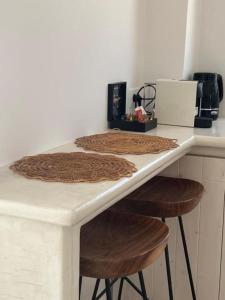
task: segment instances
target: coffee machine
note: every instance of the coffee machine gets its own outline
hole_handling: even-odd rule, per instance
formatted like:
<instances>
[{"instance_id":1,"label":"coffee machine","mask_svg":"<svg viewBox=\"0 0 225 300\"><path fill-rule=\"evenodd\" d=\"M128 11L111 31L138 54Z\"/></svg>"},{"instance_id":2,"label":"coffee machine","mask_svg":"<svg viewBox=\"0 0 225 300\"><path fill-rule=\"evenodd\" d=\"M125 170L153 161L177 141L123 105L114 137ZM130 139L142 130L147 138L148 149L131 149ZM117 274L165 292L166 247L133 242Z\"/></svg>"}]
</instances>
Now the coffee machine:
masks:
<instances>
[{"instance_id":1,"label":"coffee machine","mask_svg":"<svg viewBox=\"0 0 225 300\"><path fill-rule=\"evenodd\" d=\"M197 97L196 104L196 108L195 127L204 128L208 128L212 126L212 121L217 119L219 114L219 104L223 98L223 80L221 75L216 73L194 73L193 80L198 81Z\"/></svg>"}]
</instances>

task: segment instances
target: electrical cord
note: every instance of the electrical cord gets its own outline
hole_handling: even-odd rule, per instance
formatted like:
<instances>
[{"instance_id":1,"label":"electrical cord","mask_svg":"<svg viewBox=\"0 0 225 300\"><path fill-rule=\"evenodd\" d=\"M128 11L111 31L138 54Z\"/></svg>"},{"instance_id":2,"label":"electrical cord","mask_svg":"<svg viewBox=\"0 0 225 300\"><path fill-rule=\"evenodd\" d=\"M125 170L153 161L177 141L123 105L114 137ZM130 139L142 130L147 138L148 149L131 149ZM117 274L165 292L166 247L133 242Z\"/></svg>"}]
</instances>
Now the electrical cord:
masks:
<instances>
[{"instance_id":1,"label":"electrical cord","mask_svg":"<svg viewBox=\"0 0 225 300\"><path fill-rule=\"evenodd\" d=\"M148 111L147 108L155 101L156 97L156 84L154 83L149 83L143 86L138 90L137 94L133 95L133 100L135 103L135 107L140 106L141 106L143 101L144 101L144 105L143 106L147 113L151 113L151 111ZM152 97L145 97L145 94L143 98L140 94L143 89L144 91L146 87L148 87L152 88L154 93ZM146 104L145 105L145 101L150 101ZM154 110L155 105L154 103L153 108Z\"/></svg>"}]
</instances>

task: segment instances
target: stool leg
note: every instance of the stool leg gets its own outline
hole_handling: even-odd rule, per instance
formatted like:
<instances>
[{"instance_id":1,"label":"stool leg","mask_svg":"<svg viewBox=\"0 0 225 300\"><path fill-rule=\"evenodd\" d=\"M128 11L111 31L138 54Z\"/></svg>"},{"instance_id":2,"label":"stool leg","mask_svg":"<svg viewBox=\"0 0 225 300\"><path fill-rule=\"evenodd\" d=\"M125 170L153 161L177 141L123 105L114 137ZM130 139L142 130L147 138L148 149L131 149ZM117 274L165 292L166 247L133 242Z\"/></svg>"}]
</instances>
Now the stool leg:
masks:
<instances>
[{"instance_id":1,"label":"stool leg","mask_svg":"<svg viewBox=\"0 0 225 300\"><path fill-rule=\"evenodd\" d=\"M93 293L92 300L95 300L97 295L98 290L100 282L100 279L97 279L96 281L95 288Z\"/></svg>"},{"instance_id":2,"label":"stool leg","mask_svg":"<svg viewBox=\"0 0 225 300\"><path fill-rule=\"evenodd\" d=\"M170 259L168 244L165 249L165 257L166 265L167 275L168 285L169 295L169 299L172 300L174 299L173 294L172 281L171 276ZM165 223L166 223L165 218L162 218L162 222Z\"/></svg>"},{"instance_id":3,"label":"stool leg","mask_svg":"<svg viewBox=\"0 0 225 300\"><path fill-rule=\"evenodd\" d=\"M142 272L138 272L140 284L142 292L143 298L143 300L148 300L146 290L144 281L143 272L141 271Z\"/></svg>"},{"instance_id":4,"label":"stool leg","mask_svg":"<svg viewBox=\"0 0 225 300\"><path fill-rule=\"evenodd\" d=\"M196 300L196 296L194 284L192 274L190 263L188 251L186 240L184 228L183 223L182 217L180 216L178 217L179 221L180 228L182 240L185 256L186 262L189 278L190 285L191 289L192 295L193 300Z\"/></svg>"},{"instance_id":5,"label":"stool leg","mask_svg":"<svg viewBox=\"0 0 225 300\"><path fill-rule=\"evenodd\" d=\"M121 300L122 294L123 285L124 281L124 278L121 278L119 289L118 296L118 300Z\"/></svg>"},{"instance_id":6,"label":"stool leg","mask_svg":"<svg viewBox=\"0 0 225 300\"><path fill-rule=\"evenodd\" d=\"M82 280L82 276L80 276L79 279L79 300L81 296Z\"/></svg>"},{"instance_id":7,"label":"stool leg","mask_svg":"<svg viewBox=\"0 0 225 300\"><path fill-rule=\"evenodd\" d=\"M112 295L111 291L110 280L109 279L105 279L106 292L107 300L112 300Z\"/></svg>"}]
</instances>

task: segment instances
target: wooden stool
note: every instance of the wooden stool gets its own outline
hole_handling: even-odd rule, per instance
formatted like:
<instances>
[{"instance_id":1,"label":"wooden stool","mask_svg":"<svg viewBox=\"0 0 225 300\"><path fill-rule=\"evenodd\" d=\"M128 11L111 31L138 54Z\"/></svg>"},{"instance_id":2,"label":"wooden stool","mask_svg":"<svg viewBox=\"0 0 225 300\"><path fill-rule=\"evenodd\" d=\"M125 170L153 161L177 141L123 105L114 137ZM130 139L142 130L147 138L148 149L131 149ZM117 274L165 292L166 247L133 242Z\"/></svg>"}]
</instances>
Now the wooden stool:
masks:
<instances>
[{"instance_id":1,"label":"wooden stool","mask_svg":"<svg viewBox=\"0 0 225 300\"><path fill-rule=\"evenodd\" d=\"M168 226L156 219L138 215L114 212L109 210L101 214L81 228L80 264L80 291L81 293L82 276L91 277L97 279L93 295L92 300L100 299L105 293L108 300L112 300L111 288L116 281L120 278L120 283L118 299L121 299L123 285L124 281L128 282L142 297L145 300L149 299L147 297L142 270L154 262L162 254L167 244L169 231ZM138 273L141 289L138 288L127 276ZM99 285L101 279L105 279L105 289L97 296Z\"/></svg>"},{"instance_id":2,"label":"wooden stool","mask_svg":"<svg viewBox=\"0 0 225 300\"><path fill-rule=\"evenodd\" d=\"M111 209L121 212L141 214L142 215L161 218L164 223L166 218L178 217L182 240L185 256L189 278L193 300L196 300L196 295L194 286L186 240L183 223L182 216L183 215L193 210L198 204L204 191L204 187L200 183L186 179L157 176L149 181L115 205ZM168 245L165 249L165 253L170 300L173 300L173 295L171 275L170 267L169 252Z\"/></svg>"}]
</instances>

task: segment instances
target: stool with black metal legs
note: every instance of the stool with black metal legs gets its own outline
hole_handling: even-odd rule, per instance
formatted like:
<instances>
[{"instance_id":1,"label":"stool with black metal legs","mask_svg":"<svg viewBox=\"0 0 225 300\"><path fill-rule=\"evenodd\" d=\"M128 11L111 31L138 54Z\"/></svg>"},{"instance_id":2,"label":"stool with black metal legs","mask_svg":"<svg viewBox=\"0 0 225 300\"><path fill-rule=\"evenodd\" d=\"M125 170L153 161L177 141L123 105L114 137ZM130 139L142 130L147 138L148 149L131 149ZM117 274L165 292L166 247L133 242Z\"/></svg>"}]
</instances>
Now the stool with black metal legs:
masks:
<instances>
[{"instance_id":1,"label":"stool with black metal legs","mask_svg":"<svg viewBox=\"0 0 225 300\"><path fill-rule=\"evenodd\" d=\"M125 282L131 285L137 293L141 296L143 300L150 300L147 296L142 270L156 261L163 252L167 244L169 232L167 225L156 219L139 215L115 212L107 210L85 225L81 228L80 265L80 296L82 285L82 277L86 277L97 278L96 283L92 298L92 300L97 300L106 295L107 300L112 300L112 295L111 288L119 279L120 281L118 296L118 300L121 299L123 287ZM138 287L127 277L137 273L139 277L140 287ZM99 292L99 284L102 279L105 283L105 289Z\"/></svg>"},{"instance_id":2,"label":"stool with black metal legs","mask_svg":"<svg viewBox=\"0 0 225 300\"><path fill-rule=\"evenodd\" d=\"M196 300L196 296L190 263L183 222L182 215L188 213L194 209L199 203L204 190L204 187L198 182L186 179L165 177L161 176L156 176L145 184L132 193L112 207L112 211L131 213L154 217L161 218L164 223L166 222L166 218L178 217L186 263L193 300ZM169 292L170 300L173 300L173 293L171 276L169 252L168 245L165 249L165 254L167 273Z\"/></svg>"}]
</instances>

